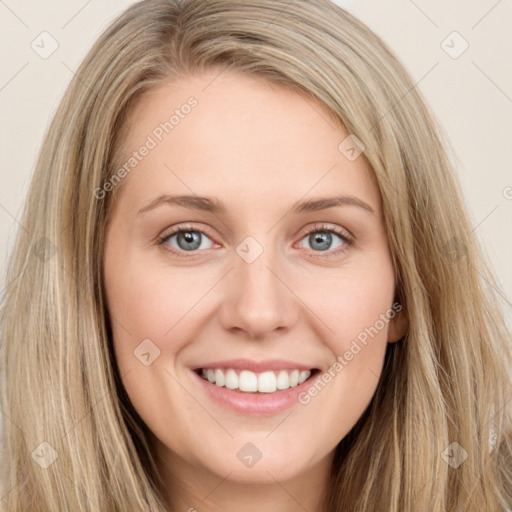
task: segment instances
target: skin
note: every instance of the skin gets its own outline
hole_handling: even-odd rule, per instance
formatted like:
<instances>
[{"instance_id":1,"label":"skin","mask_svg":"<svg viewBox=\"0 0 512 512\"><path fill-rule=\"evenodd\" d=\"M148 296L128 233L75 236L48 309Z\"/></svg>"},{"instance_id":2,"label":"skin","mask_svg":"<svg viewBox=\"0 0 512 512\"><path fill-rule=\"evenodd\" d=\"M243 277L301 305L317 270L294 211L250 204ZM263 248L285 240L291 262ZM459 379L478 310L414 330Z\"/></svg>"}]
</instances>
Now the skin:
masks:
<instances>
[{"instance_id":1,"label":"skin","mask_svg":"<svg viewBox=\"0 0 512 512\"><path fill-rule=\"evenodd\" d=\"M350 347L352 341L392 306L395 292L394 270L385 231L380 196L364 154L351 162L337 148L349 133L320 105L306 96L243 74L210 70L155 89L136 104L129 117L124 143L127 159L172 112L194 95L199 104L125 177L107 228L104 261L104 283L112 324L116 359L125 388L135 408L152 433L170 510L224 511L262 511L271 504L272 512L295 512L298 506L312 512L320 512L336 445L348 433L370 403L381 374L387 343L399 340L406 333L407 323L403 312L393 317L308 405L298 403L282 413L266 417L238 414L222 407L207 396L189 367L204 362L242 357L256 359L287 358L325 370ZM166 204L142 213L137 212L162 194L212 196L224 204L227 212L219 214ZM352 204L317 211L298 214L288 212L296 201L343 194L357 197L372 207L374 214ZM201 247L192 252L176 235L159 246L156 238L188 223L203 232ZM333 233L328 250L321 251L306 231L325 232L318 223L353 234L352 246ZM235 250L249 234L263 247L263 254L249 264ZM263 457L250 469L240 462L236 453L249 441L259 448ZM147 367L133 354L143 339L149 339L161 352Z\"/></svg>"}]
</instances>

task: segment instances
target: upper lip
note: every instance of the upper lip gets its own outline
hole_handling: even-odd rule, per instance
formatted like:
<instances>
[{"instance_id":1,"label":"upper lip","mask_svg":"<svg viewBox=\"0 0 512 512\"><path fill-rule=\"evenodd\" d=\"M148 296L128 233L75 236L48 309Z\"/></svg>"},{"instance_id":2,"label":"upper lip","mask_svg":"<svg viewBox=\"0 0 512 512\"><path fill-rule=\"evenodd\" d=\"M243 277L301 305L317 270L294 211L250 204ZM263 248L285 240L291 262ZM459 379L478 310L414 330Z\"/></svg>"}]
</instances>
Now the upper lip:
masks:
<instances>
[{"instance_id":1,"label":"upper lip","mask_svg":"<svg viewBox=\"0 0 512 512\"><path fill-rule=\"evenodd\" d=\"M266 371L287 369L310 370L314 369L315 367L311 365L302 364L294 361L279 359L271 359L258 361L240 358L236 359L218 361L196 365L192 367L193 370L206 369L229 368L243 370L248 370L256 373Z\"/></svg>"}]
</instances>

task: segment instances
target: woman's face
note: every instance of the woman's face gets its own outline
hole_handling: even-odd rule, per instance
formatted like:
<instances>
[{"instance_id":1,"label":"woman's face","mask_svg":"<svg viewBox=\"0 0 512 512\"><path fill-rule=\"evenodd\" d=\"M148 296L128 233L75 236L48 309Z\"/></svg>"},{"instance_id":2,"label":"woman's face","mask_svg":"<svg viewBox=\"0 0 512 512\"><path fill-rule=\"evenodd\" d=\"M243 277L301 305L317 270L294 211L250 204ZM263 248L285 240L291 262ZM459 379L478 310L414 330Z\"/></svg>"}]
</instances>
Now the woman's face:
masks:
<instances>
[{"instance_id":1,"label":"woman's face","mask_svg":"<svg viewBox=\"0 0 512 512\"><path fill-rule=\"evenodd\" d=\"M116 358L124 385L134 407L157 439L158 450L169 472L186 468L240 482L285 481L329 465L336 446L367 408L379 381L387 343L403 336L405 320L392 309L395 287L394 272L385 232L379 195L366 160L325 109L311 99L281 87L242 74L213 71L158 88L136 105L128 120L128 132L124 141L126 175L108 226L104 259L104 276ZM296 370L315 370L305 382L296 383L309 375ZM111 192L108 184L98 197Z\"/></svg>"}]
</instances>

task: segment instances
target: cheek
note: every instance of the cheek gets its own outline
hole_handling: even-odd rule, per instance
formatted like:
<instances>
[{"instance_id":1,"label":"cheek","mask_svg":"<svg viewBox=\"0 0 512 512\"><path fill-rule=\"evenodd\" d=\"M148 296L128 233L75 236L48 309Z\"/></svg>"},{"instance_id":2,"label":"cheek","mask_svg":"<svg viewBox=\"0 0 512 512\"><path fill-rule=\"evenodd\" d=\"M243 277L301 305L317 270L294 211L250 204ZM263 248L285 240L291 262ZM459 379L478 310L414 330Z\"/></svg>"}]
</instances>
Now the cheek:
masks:
<instances>
[{"instance_id":1,"label":"cheek","mask_svg":"<svg viewBox=\"0 0 512 512\"><path fill-rule=\"evenodd\" d=\"M107 294L108 308L112 318L113 344L119 370L123 374L133 369L140 371L140 362L136 356L140 351L145 354L149 351L152 358L162 356L158 363L169 362L175 359L182 348L194 338L194 331L200 329L203 310L208 301L204 300L205 296L218 279L218 273L184 267L171 269L165 263L153 260L148 261L126 251L122 264L107 265L105 283Z\"/></svg>"},{"instance_id":2,"label":"cheek","mask_svg":"<svg viewBox=\"0 0 512 512\"><path fill-rule=\"evenodd\" d=\"M347 349L351 341L371 329L374 338L386 338L388 327L388 322L382 320L389 313L393 302L394 292L394 282L393 271L390 265L382 265L380 269L374 268L347 269L338 275L316 276L314 281L316 286L311 286L311 281L305 282L298 294L322 322L327 330L325 340L329 339L334 352L338 353ZM378 333L374 332L373 326L377 327Z\"/></svg>"},{"instance_id":3,"label":"cheek","mask_svg":"<svg viewBox=\"0 0 512 512\"><path fill-rule=\"evenodd\" d=\"M393 268L390 262L381 257L380 264L356 269L348 269L335 279L331 276L315 279L316 286L305 286L300 293L306 303L323 322L323 341L333 355L329 371L324 380L336 395L338 400L348 407L360 408L362 403L367 403L373 394L381 373L388 340L389 321L396 314L392 308L395 288Z\"/></svg>"},{"instance_id":4,"label":"cheek","mask_svg":"<svg viewBox=\"0 0 512 512\"><path fill-rule=\"evenodd\" d=\"M132 278L124 281L122 276L117 288L119 292L117 299L119 313L135 332L156 335L160 337L172 327L177 318L186 313L187 306L190 301L188 297L194 297L191 288L185 288L180 285L178 275L173 278L163 273L159 276L154 276L146 270L142 271L140 269L132 273Z\"/></svg>"}]
</instances>

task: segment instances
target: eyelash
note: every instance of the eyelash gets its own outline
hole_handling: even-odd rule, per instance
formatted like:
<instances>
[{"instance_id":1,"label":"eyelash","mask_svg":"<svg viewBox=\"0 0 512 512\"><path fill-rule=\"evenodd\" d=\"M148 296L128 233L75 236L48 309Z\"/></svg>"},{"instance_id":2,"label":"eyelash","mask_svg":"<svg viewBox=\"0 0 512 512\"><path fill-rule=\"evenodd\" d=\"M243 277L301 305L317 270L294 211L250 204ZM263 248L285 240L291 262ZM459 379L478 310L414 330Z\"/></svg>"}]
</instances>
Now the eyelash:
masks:
<instances>
[{"instance_id":1,"label":"eyelash","mask_svg":"<svg viewBox=\"0 0 512 512\"><path fill-rule=\"evenodd\" d=\"M313 251L313 253L323 252L329 256L318 256L314 254L311 256L322 259L333 257L339 253L344 252L354 244L354 240L339 228L327 226L323 224L319 224L314 226L302 235L301 240L312 233L320 232L324 232L336 234L344 243L344 245L334 250L322 251ZM206 236L211 239L213 239L206 232L191 225L185 225L159 236L157 240L157 245L161 246L165 246L167 241L173 236L185 232L196 232ZM194 254L202 251L188 251L192 254L186 256L180 253L188 252L186 251L178 251L175 249L168 246L163 249L182 257L193 257Z\"/></svg>"}]
</instances>

